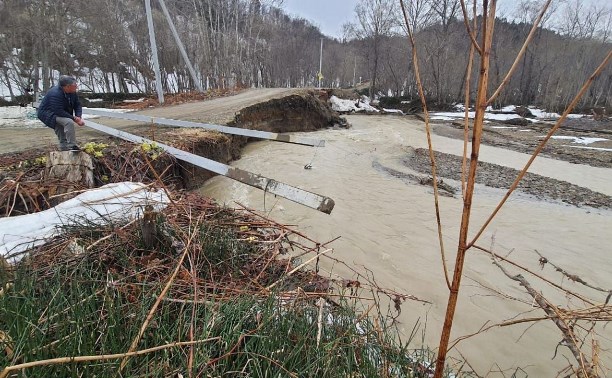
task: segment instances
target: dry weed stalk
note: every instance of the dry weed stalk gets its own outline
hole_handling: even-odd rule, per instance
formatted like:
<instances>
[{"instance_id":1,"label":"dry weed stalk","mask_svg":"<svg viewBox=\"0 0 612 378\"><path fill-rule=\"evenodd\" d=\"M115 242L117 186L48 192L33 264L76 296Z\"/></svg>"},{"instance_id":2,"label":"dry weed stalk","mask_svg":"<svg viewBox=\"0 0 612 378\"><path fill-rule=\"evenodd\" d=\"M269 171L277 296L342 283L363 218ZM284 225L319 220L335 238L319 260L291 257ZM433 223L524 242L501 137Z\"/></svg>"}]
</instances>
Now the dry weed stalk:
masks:
<instances>
[{"instance_id":1,"label":"dry weed stalk","mask_svg":"<svg viewBox=\"0 0 612 378\"><path fill-rule=\"evenodd\" d=\"M420 76L416 44L412 30L411 30L403 0L400 0L401 7L408 33L409 40L412 47L412 58L418 90L424 114L426 132L432 176L432 182L434 193L434 202L437 225L438 237L444 276L449 290L451 286L448 274L448 269L446 265L446 260L443 240L439 201L438 182L436 170L436 162L431 139L431 130L429 120L429 114L427 108L427 104Z\"/></svg>"},{"instance_id":2,"label":"dry weed stalk","mask_svg":"<svg viewBox=\"0 0 612 378\"><path fill-rule=\"evenodd\" d=\"M107 355L85 356L63 357L45 360L36 361L15 365L5 367L0 373L0 378L7 378L11 372L17 371L33 367L39 366L63 364L71 364L77 362L90 362L111 360L142 355L162 350L176 347L194 345L212 341L216 341L220 339L218 336L210 339L182 342L174 342L159 346L131 352Z\"/></svg>"},{"instance_id":3,"label":"dry weed stalk","mask_svg":"<svg viewBox=\"0 0 612 378\"><path fill-rule=\"evenodd\" d=\"M512 275L493 257L493 262L507 277L515 281L519 282L533 299L536 304L543 310L554 323L563 335L562 345L566 346L572 353L580 366L580 372L579 376L584 377L595 377L592 363L588 361L580 349L578 340L572 324L572 317L562 313L558 308L544 298L541 294L537 292L529 282L520 274Z\"/></svg>"},{"instance_id":4,"label":"dry weed stalk","mask_svg":"<svg viewBox=\"0 0 612 378\"><path fill-rule=\"evenodd\" d=\"M194 236L194 232L188 236L186 244L180 241L173 240L173 247L175 247L181 256L177 263L175 268L153 306L151 308L137 336L133 341L128 351L129 354L136 349L140 340L162 300L165 296L173 283L179 271L182 267L183 262L189 252L189 249ZM121 372L127 363L129 356L126 356L122 361L119 369L119 373ZM200 218L195 223L194 229L197 230L200 223Z\"/></svg>"},{"instance_id":5,"label":"dry weed stalk","mask_svg":"<svg viewBox=\"0 0 612 378\"><path fill-rule=\"evenodd\" d=\"M470 49L466 71L464 102L465 111L464 118L464 134L462 163L461 180L462 198L465 199L466 194L467 156L469 130L469 119L470 95L472 68L476 49L482 55L482 49L478 45L475 38L474 31L477 27L476 8L477 3L474 0L473 7L473 28L470 30L465 2L461 0L461 5L465 23L472 42L470 46Z\"/></svg>"}]
</instances>

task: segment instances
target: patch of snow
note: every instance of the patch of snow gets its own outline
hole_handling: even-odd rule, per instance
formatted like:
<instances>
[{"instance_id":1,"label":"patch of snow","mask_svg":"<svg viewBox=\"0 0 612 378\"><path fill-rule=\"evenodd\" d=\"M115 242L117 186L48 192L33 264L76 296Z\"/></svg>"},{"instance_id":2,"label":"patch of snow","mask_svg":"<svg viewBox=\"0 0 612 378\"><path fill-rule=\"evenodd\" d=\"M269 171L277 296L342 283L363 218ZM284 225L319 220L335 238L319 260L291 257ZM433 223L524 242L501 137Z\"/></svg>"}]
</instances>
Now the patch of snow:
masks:
<instances>
[{"instance_id":1,"label":"patch of snow","mask_svg":"<svg viewBox=\"0 0 612 378\"><path fill-rule=\"evenodd\" d=\"M560 115L557 113L547 112L544 110L529 106L528 108L533 115L537 118L560 118Z\"/></svg>"},{"instance_id":2,"label":"patch of snow","mask_svg":"<svg viewBox=\"0 0 612 378\"><path fill-rule=\"evenodd\" d=\"M458 119L456 118L444 116L439 116L435 115L437 116L430 116L430 120L437 120L452 121Z\"/></svg>"},{"instance_id":3,"label":"patch of snow","mask_svg":"<svg viewBox=\"0 0 612 378\"><path fill-rule=\"evenodd\" d=\"M383 111L387 113L395 113L399 114L404 115L403 111L402 111L398 109L389 109L383 108Z\"/></svg>"},{"instance_id":4,"label":"patch of snow","mask_svg":"<svg viewBox=\"0 0 612 378\"><path fill-rule=\"evenodd\" d=\"M339 112L358 112L362 111L379 112L379 110L373 107L369 103L369 99L364 96L359 100L356 101L352 100L347 100L341 99L335 96L331 96L329 100L332 105L332 109Z\"/></svg>"},{"instance_id":5,"label":"patch of snow","mask_svg":"<svg viewBox=\"0 0 612 378\"><path fill-rule=\"evenodd\" d=\"M103 102L103 99L87 99L88 102L93 102L91 103L99 102Z\"/></svg>"},{"instance_id":6,"label":"patch of snow","mask_svg":"<svg viewBox=\"0 0 612 378\"><path fill-rule=\"evenodd\" d=\"M529 109L533 115L537 118L548 118L557 119L561 117L561 115L557 113L547 112L544 110L533 107L529 107ZM569 114L568 113L567 118L572 119L574 119L585 118L586 116L582 114Z\"/></svg>"},{"instance_id":7,"label":"patch of snow","mask_svg":"<svg viewBox=\"0 0 612 378\"><path fill-rule=\"evenodd\" d=\"M574 143L580 144L587 145L597 142L603 141L607 141L609 139L603 138L586 137L564 136L553 136L550 138L554 139L565 140L571 140L573 144ZM546 136L540 136L540 138L544 138Z\"/></svg>"},{"instance_id":8,"label":"patch of snow","mask_svg":"<svg viewBox=\"0 0 612 378\"><path fill-rule=\"evenodd\" d=\"M494 114L486 113L485 115L485 119L494 120L507 120L519 118L524 118L520 116L515 114Z\"/></svg>"},{"instance_id":9,"label":"patch of snow","mask_svg":"<svg viewBox=\"0 0 612 378\"><path fill-rule=\"evenodd\" d=\"M506 120L518 118L523 118L515 114L497 114L485 113L485 119L501 121ZM433 119L434 115L436 117L440 116L443 117L449 117L453 119L464 118L465 114L464 112L435 112L431 114ZM468 117L473 119L475 116L475 112L473 111L468 112Z\"/></svg>"},{"instance_id":10,"label":"patch of snow","mask_svg":"<svg viewBox=\"0 0 612 378\"><path fill-rule=\"evenodd\" d=\"M29 106L24 107L16 106L9 106L7 107L0 107L0 129L5 128L42 128L46 127L42 122L37 119L36 112L36 108ZM117 109L95 108L98 110L102 110L110 112L117 112L122 113L132 111L127 109ZM98 116L84 114L83 119L97 118ZM85 106L83 109L87 109Z\"/></svg>"},{"instance_id":11,"label":"patch of snow","mask_svg":"<svg viewBox=\"0 0 612 378\"><path fill-rule=\"evenodd\" d=\"M515 112L516 106L514 105L508 105L510 106L506 106L501 109L502 112Z\"/></svg>"},{"instance_id":12,"label":"patch of snow","mask_svg":"<svg viewBox=\"0 0 612 378\"><path fill-rule=\"evenodd\" d=\"M120 182L106 185L102 187L87 191L53 208L36 213L21 216L0 218L0 228L3 232L0 236L0 255L7 259L11 264L19 261L23 256L22 252L42 244L61 233L61 226L84 224L84 223L105 224L111 222L126 222L137 217L146 204L151 204L157 211L165 208L169 200L164 191L154 192L142 183L128 182Z\"/></svg>"},{"instance_id":13,"label":"patch of snow","mask_svg":"<svg viewBox=\"0 0 612 378\"><path fill-rule=\"evenodd\" d=\"M91 108L93 109L101 111L116 113L123 113L135 111L131 109L120 109L100 108ZM85 119L92 119L101 117L101 116L89 114L83 114L82 118ZM88 109L90 109L87 107L83 107L83 110Z\"/></svg>"},{"instance_id":14,"label":"patch of snow","mask_svg":"<svg viewBox=\"0 0 612 378\"><path fill-rule=\"evenodd\" d=\"M517 127L515 126L491 126L491 128L496 129L517 129Z\"/></svg>"},{"instance_id":15,"label":"patch of snow","mask_svg":"<svg viewBox=\"0 0 612 378\"><path fill-rule=\"evenodd\" d=\"M26 127L27 128L46 127L43 123L38 120L36 116L36 109L31 106L22 107L20 106L8 106L6 107L0 107L0 128Z\"/></svg>"},{"instance_id":16,"label":"patch of snow","mask_svg":"<svg viewBox=\"0 0 612 378\"><path fill-rule=\"evenodd\" d=\"M601 151L612 152L612 148L603 148L593 147L583 146L567 145L563 145L566 147L576 148L583 149L594 150Z\"/></svg>"},{"instance_id":17,"label":"patch of snow","mask_svg":"<svg viewBox=\"0 0 612 378\"><path fill-rule=\"evenodd\" d=\"M128 100L130 99L124 100L122 101L125 103L140 103L145 101L145 98L138 98L140 99L132 100Z\"/></svg>"}]
</instances>

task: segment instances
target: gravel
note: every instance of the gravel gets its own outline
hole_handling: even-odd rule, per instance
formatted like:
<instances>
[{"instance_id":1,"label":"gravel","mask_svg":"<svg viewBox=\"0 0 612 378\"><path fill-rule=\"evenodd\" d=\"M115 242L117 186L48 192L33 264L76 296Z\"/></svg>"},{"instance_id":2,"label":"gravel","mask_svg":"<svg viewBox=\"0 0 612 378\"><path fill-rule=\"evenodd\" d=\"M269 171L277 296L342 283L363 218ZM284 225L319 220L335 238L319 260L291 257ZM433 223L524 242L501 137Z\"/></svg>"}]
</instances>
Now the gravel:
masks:
<instances>
[{"instance_id":1,"label":"gravel","mask_svg":"<svg viewBox=\"0 0 612 378\"><path fill-rule=\"evenodd\" d=\"M612 197L566 182L527 172L517 189L518 190L545 200L561 201L579 207L607 208L612 210ZM478 172L476 178L476 182L490 187L506 189L510 187L518 175L520 171L495 164L483 162L479 162ZM437 171L440 177L461 181L461 167L462 161L461 157L436 151L435 155L437 164ZM425 174L430 173L430 165L428 149L414 149L414 153L406 157L404 163L413 170Z\"/></svg>"}]
</instances>

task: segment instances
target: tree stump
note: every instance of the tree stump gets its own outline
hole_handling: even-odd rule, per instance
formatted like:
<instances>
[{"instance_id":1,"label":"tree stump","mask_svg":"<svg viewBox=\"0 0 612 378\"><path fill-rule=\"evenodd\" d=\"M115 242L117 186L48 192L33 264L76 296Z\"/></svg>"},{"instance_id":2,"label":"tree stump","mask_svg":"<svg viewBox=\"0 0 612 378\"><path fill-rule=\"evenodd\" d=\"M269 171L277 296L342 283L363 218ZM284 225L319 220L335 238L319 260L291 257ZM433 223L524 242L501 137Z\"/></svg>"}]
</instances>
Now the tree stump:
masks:
<instances>
[{"instance_id":1,"label":"tree stump","mask_svg":"<svg viewBox=\"0 0 612 378\"><path fill-rule=\"evenodd\" d=\"M61 151L53 151L49 153L47 161L44 179L49 185L49 196L51 205L54 206L71 198L77 195L76 191L94 187L93 162L90 155L83 152Z\"/></svg>"},{"instance_id":2,"label":"tree stump","mask_svg":"<svg viewBox=\"0 0 612 378\"><path fill-rule=\"evenodd\" d=\"M157 220L158 213L154 209L153 205L146 205L144 211L143 215L140 221L142 236L144 244L147 249L154 249L158 245Z\"/></svg>"}]
</instances>

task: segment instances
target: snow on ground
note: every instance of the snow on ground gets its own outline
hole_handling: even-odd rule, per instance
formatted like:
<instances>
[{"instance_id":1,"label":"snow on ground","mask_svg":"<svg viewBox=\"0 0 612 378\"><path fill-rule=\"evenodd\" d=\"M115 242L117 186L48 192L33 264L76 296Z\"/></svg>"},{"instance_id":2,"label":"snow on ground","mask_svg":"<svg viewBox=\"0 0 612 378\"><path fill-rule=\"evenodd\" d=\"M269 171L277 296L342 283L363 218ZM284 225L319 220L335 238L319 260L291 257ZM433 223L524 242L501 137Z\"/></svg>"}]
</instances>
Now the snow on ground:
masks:
<instances>
[{"instance_id":1,"label":"snow on ground","mask_svg":"<svg viewBox=\"0 0 612 378\"><path fill-rule=\"evenodd\" d=\"M455 120L461 117L452 117L446 116L432 115L431 117L430 115L430 120L436 120L451 121Z\"/></svg>"},{"instance_id":2,"label":"snow on ground","mask_svg":"<svg viewBox=\"0 0 612 378\"><path fill-rule=\"evenodd\" d=\"M332 109L339 112L358 112L363 111L376 112L380 111L369 104L369 99L363 95L361 99L356 101L352 100L347 100L341 99L335 96L331 96L330 101L332 105Z\"/></svg>"},{"instance_id":3,"label":"snow on ground","mask_svg":"<svg viewBox=\"0 0 612 378\"><path fill-rule=\"evenodd\" d=\"M8 262L15 263L23 257L23 251L42 244L61 233L61 226L88 224L124 223L137 217L143 207L148 204L152 205L157 211L165 208L169 200L164 191L154 192L142 183L126 182L107 184L102 187L87 191L53 208L37 213L13 217L0 218L0 256L6 258Z\"/></svg>"},{"instance_id":4,"label":"snow on ground","mask_svg":"<svg viewBox=\"0 0 612 378\"><path fill-rule=\"evenodd\" d=\"M36 114L36 108L29 106L24 107L18 106L9 106L5 107L0 107L0 128L39 128L46 127L42 122L37 119ZM102 110L110 112L115 112L124 113L132 110L122 109L116 109L96 108L96 110ZM92 115L87 115L83 114L84 119L98 118L100 116ZM88 109L84 107L83 109Z\"/></svg>"},{"instance_id":5,"label":"snow on ground","mask_svg":"<svg viewBox=\"0 0 612 378\"><path fill-rule=\"evenodd\" d=\"M10 106L6 107L0 107L0 128L23 127L29 128L36 127L46 127L36 117L36 109L30 106L25 107L17 106Z\"/></svg>"},{"instance_id":6,"label":"snow on ground","mask_svg":"<svg viewBox=\"0 0 612 378\"><path fill-rule=\"evenodd\" d=\"M567 147L583 149L594 150L599 151L603 151L612 152L612 148L604 148L594 147L582 146L568 145L564 145Z\"/></svg>"},{"instance_id":7,"label":"snow on ground","mask_svg":"<svg viewBox=\"0 0 612 378\"><path fill-rule=\"evenodd\" d=\"M140 99L132 100L128 100L130 99L124 100L123 101L123 102L128 103L140 103L145 101L145 98L138 98Z\"/></svg>"},{"instance_id":8,"label":"snow on ground","mask_svg":"<svg viewBox=\"0 0 612 378\"><path fill-rule=\"evenodd\" d=\"M514 113L516 109L515 105L504 106L500 111L504 114L498 114L490 113L494 110L490 107L487 107L484 119L501 121L516 118L522 118L522 117ZM465 116L463 104L456 104L455 107L459 112L432 112L430 119L435 120L454 120L458 118L462 118ZM531 106L527 107L536 119L525 118L532 122L536 122L537 120L550 119L557 119L562 116L557 113L553 113ZM582 118L587 116L580 114L569 114L566 118ZM467 116L473 119L475 116L475 111L470 111Z\"/></svg>"},{"instance_id":9,"label":"snow on ground","mask_svg":"<svg viewBox=\"0 0 612 378\"><path fill-rule=\"evenodd\" d=\"M464 112L432 112L430 118L430 119L435 120L454 120L460 118L464 118L465 114ZM516 114L501 114L485 113L485 119L490 120L502 121L521 117ZM467 113L469 118L475 118L475 112L471 111ZM535 122L535 119L530 121Z\"/></svg>"},{"instance_id":10,"label":"snow on ground","mask_svg":"<svg viewBox=\"0 0 612 378\"><path fill-rule=\"evenodd\" d=\"M390 109L382 108L384 112L389 113L394 113L404 115L403 111L402 111L398 109Z\"/></svg>"},{"instance_id":11,"label":"snow on ground","mask_svg":"<svg viewBox=\"0 0 612 378\"><path fill-rule=\"evenodd\" d=\"M572 140L571 144L572 143L587 145L597 142L609 140L605 138L587 137L565 136L560 136L554 135L556 136L552 136L552 139L567 140ZM546 136L539 136L539 138L543 138Z\"/></svg>"}]
</instances>

